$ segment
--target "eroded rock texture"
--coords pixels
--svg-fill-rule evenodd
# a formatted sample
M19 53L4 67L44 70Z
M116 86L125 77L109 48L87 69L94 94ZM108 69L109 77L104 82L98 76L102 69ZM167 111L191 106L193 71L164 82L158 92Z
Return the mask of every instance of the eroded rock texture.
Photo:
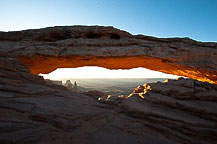
M152 69L174 73L176 70L184 75L210 81L216 83L216 60L215 62L216 47L216 43L200 43L187 39L158 39L150 37L138 36L133 36L127 33L108 27L56 27L46 29L7 33L0 33L0 137L0 144L63 144L115 144L195 144L215 144L217 140L217 85L190 79L169 80L166 82L148 83L135 89L133 93L129 96L110 97L96 91L84 93L80 93L68 90L66 87L53 84L36 75L31 75L41 72L49 72L53 70L57 67L75 67L83 65L93 65L104 66L108 68L128 68L140 66L144 66ZM171 44L176 48L170 49ZM182 48L187 51L179 52ZM167 53L174 50L174 53ZM147 49L147 45L152 47ZM67 44L72 43L71 47ZM116 60L120 61L119 65Z
M124 31L121 31L112 27L106 27L94 26L90 27L86 26L73 26L69 27L56 27L34 30L30 30L15 32L0 32L0 45L1 53L7 53L9 52L20 59L23 63L27 65L32 74L49 73L57 68L62 67L98 66L99 66L111 69L128 69L138 67L144 67L149 69L196 79L213 83L217 83L217 43L204 43L195 41L188 38L158 38L140 35L132 35Z
M151 143L167 143L171 142L161 134L154 130L146 126L143 126L142 120L133 118L121 112L120 108L98 102L96 97L76 93L72 91L68 91L65 87L46 83L40 76L31 75L25 67L20 62L13 58L1 57L0 60L0 117L0 144L10 144L41 143L39 144L48 143L58 144L62 143L67 144L77 143L82 144L90 143L94 144L101 143L99 144L110 143L142 143L146 142ZM159 135L157 140L153 134Z
M67 90L66 87L55 85L45 81L42 77L30 74L28 70L23 64L13 57L1 56L0 59L0 143L5 144L26 144L24 143L40 144L51 143L58 144L62 143L67 144L77 143L82 144L104 144L108 143L131 144L187 144L191 143L210 144L216 143L217 139L217 86L212 84L196 81L198 80L186 79L170 80L166 82L149 83L138 87L129 97L107 97L102 93L96 91L82 94Z

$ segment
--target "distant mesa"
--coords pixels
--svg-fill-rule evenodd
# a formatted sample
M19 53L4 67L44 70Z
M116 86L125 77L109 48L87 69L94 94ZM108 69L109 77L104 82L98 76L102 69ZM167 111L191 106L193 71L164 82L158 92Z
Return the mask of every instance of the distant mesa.
M70 80L67 80L65 84L63 85L66 87L70 90L79 91L76 81L75 80L74 85L72 84Z
M70 80L67 80L65 84L63 85L69 89L72 89L73 87L73 85Z
M54 80L46 79L46 82L50 84L61 85L65 86L66 87L70 90L79 91L78 86L76 81L75 80L74 85L72 84L70 80L67 80L65 84L61 83L63 82L61 81ZM84 87L82 90L85 89Z
M79 91L77 85L76 81L75 80L73 90L78 91Z
M54 80L46 79L46 82L58 85L62 85L62 81L58 81Z

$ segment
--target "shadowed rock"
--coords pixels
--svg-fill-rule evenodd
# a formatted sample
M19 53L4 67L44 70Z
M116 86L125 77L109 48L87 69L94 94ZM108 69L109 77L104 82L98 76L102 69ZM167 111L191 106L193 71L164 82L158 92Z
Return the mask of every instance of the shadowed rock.
M61 143L68 144L76 143L83 144L105 144L109 143L140 144L190 144L194 143L205 144L212 144L217 142L217 86L206 82L202 82L192 79L179 78L178 80L168 80L165 82L148 83L139 87L129 96L112 97L96 91L84 93L80 93L68 90L66 87L47 82L42 77L30 74L44 71L48 71L61 65L70 67L75 66L73 59L78 60L76 56L70 57L74 54L83 55L80 60L85 63L80 63L76 66L95 64L111 66L111 62L116 61L113 68L118 68L136 66L146 63L147 66L163 71L169 71L169 67L156 67L152 64L166 64L171 63L172 73L176 70L184 75L188 74L191 77L201 78L212 82L216 82L215 76L216 72L215 61L216 43L202 43L187 39L161 39L143 36L133 36L128 33L109 27L57 27L45 29L6 33L0 33L0 135L0 143L5 144L26 144L24 143L41 144L52 143L57 144ZM126 57L127 54L131 55L141 54L146 50L147 46L152 46L149 51L145 51L151 61L147 61L146 56ZM177 49L172 55L166 54L173 49ZM154 57L159 57L158 61L153 61ZM202 68L192 69L196 65ZM85 59L87 54L91 54L89 58ZM116 66L117 59L121 61ZM71 47L64 47L70 43ZM107 57L113 55L114 53L116 57ZM175 67L179 63L181 67ZM104 61L99 58L100 54ZM138 57L138 61L133 61L137 59L133 59ZM171 58L173 62L167 60ZM39 71L35 71L37 66ZM209 75L210 70L213 75ZM193 58L199 58L197 61ZM182 48L186 50L182 52ZM68 53L69 57L65 57ZM183 67L190 69L182 69ZM129 53L131 48L132 53Z
M65 68L69 68L85 66L98 66L113 69L128 69L138 67L142 67L154 70L201 80L202 81L207 81L213 83L217 83L217 44L208 42L199 42L186 38L158 38L140 35L131 35L130 33L116 29L112 27L92 26L68 26L63 27L55 27L33 30L29 30L14 32L0 32L0 53L11 53L22 61L28 67L32 74L49 73L60 67Z
M171 141L156 131L144 125L139 120L120 112L120 110L117 106L117 111L113 105L102 104L94 97L69 91L65 87L46 82L42 77L30 74L24 65L14 58L4 57L0 57L0 118L0 143L23 143L41 143L63 143L67 144L76 143L82 144L90 143L94 144L109 143L127 143L125 144L138 143L171 143ZM154 137L158 135L158 140Z

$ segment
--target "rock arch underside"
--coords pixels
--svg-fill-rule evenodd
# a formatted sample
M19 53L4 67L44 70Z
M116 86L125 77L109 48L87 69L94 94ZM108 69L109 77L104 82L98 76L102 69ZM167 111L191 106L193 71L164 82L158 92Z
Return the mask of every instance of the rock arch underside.
M198 42L188 38L158 38L141 35L132 35L129 33L112 27L94 26L59 26L41 29L10 32L0 32L0 143L94 143L146 143L161 144L178 143L182 144L197 143L205 144L212 143L216 143L217 139L217 55L217 43L209 42ZM130 96L114 97L109 97L97 91L83 92L72 91L63 86L59 86L48 82L38 75L40 73L48 74L57 68L72 68L81 66L98 66L113 69L127 69L141 67L176 75L188 77L193 79L188 79L180 78L176 80L169 80L165 82L149 83L137 87Z
M110 27L92 27L77 26L73 27L58 27L33 30L29 30L17 32L0 33L1 50L6 53L10 52L21 60L30 70L32 74L49 73L60 67L66 67L95 66L99 66L111 69L128 69L138 67L144 67L149 69L171 74L207 81L213 83L217 83L217 43L204 43L195 41L188 38L158 38L140 35L132 35L129 33Z

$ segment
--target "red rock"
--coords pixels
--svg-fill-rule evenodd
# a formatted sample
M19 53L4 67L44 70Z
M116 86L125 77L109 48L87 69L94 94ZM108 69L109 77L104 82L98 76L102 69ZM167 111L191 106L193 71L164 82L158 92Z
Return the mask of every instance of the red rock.
M162 39L145 36L134 36L126 32L109 27L78 27L58 27L36 30L31 30L19 32L0 33L0 143L29 143L34 144L59 143L70 144L74 143L84 144L119 143L130 144L135 143L172 144L177 143L184 144L189 143L212 144L217 141L217 85L190 79L169 80L164 83L159 82L155 83L149 83L139 87L134 94L127 97L110 97L98 92L80 93L68 90L65 87L46 82L42 77L30 73L49 72L60 66L65 67L73 67L94 64L92 65L103 66L110 68L129 68L141 66L165 72L187 76L216 83L216 43L203 43L194 41L186 38ZM102 102L96 99L101 96ZM209 58L208 63L206 58Z
M128 69L138 67L142 67L171 74L183 76L213 83L217 83L217 43L198 42L187 38L158 38L139 35L131 35L130 33L116 29L112 27L92 26L69 26L67 27L55 27L33 30L28 30L17 32L0 32L0 53L5 54L13 51L13 55L17 57L28 67L32 74L49 73L57 68L62 67L68 68L79 67L87 65L98 66L113 69Z

